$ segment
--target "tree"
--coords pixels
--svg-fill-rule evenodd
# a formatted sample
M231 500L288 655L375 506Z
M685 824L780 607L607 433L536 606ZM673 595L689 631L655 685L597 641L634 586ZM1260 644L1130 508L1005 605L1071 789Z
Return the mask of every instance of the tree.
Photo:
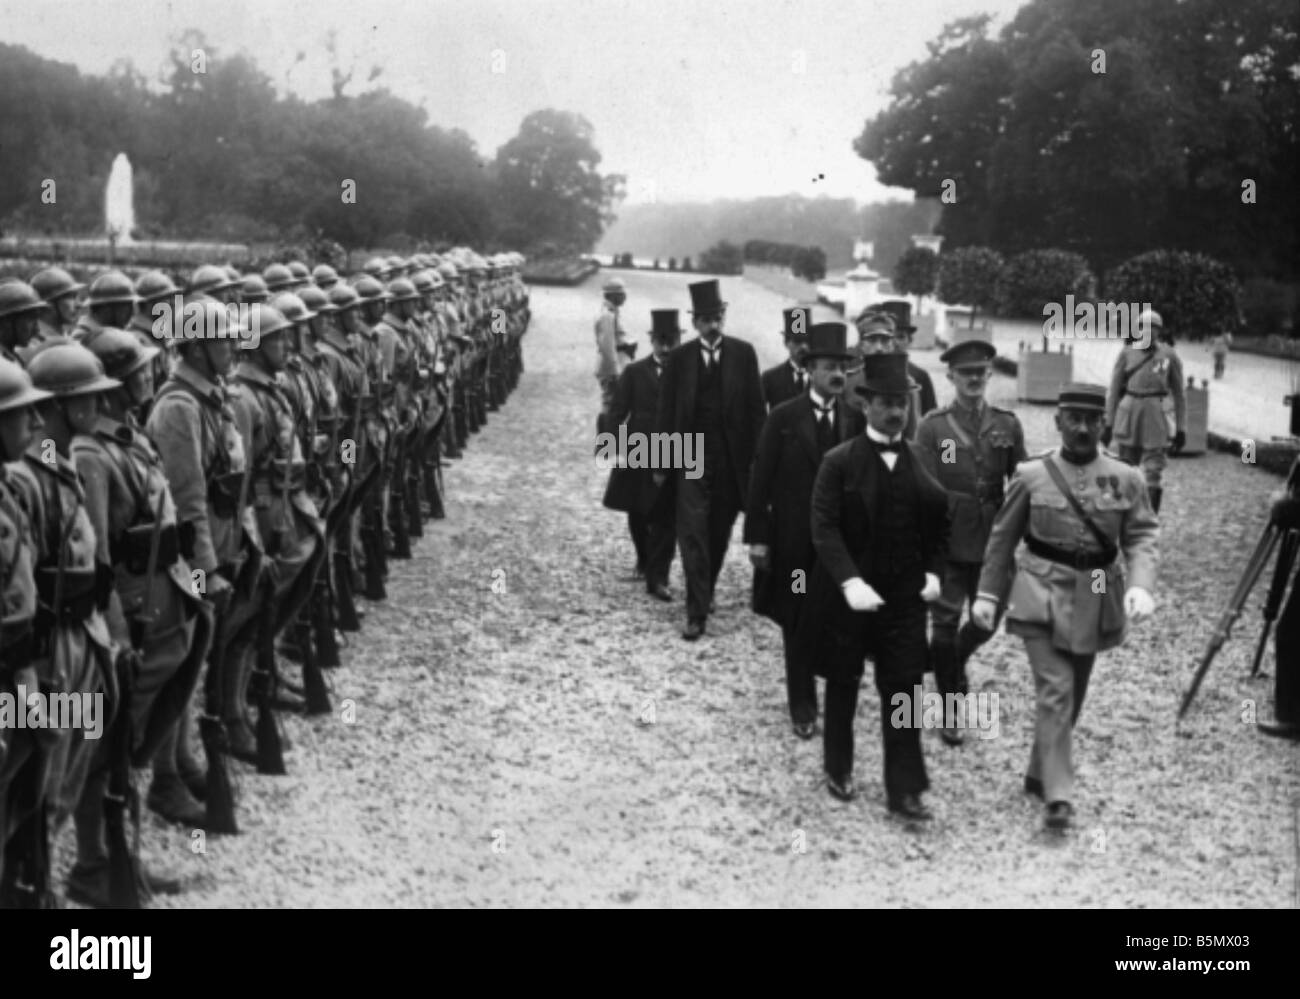
M602 158L594 143L594 129L582 115L548 108L527 115L518 133L498 150L495 165L499 201L498 228L506 242L525 247L550 239L573 253L589 252L603 231L621 189L622 178L615 174L604 178L597 169Z
M743 267L743 252L741 247L733 243L724 240L715 244L700 255L698 269L703 272L730 275L737 275L742 273Z
M996 282L1003 265L1003 257L988 247L964 247L942 254L939 259L939 295L945 303L971 305L969 326L973 328L976 312L980 309L991 310L995 302Z
M934 293L938 274L938 256L930 247L912 246L902 253L893 271L892 280L894 289L900 294L917 296L918 300L918 310L920 298Z
M816 282L822 280L826 273L826 259L825 254L820 247L810 246L796 249L792 256L791 263L791 270L795 277L801 278L810 282Z

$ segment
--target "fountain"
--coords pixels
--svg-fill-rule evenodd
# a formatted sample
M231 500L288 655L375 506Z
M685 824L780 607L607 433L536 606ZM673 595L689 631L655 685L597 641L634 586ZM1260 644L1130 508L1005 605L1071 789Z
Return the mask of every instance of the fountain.
M131 233L135 225L133 201L132 167L125 153L119 153L113 161L106 188L105 201L106 230L109 242L109 254L111 263L114 247L133 245Z

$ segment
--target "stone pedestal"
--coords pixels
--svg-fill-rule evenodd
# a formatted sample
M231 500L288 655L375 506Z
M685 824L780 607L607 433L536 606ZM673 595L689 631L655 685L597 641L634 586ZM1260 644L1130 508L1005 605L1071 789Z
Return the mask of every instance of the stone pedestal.
M1204 454L1208 448L1208 421L1209 393L1206 387L1193 387L1189 377L1189 385L1185 390L1186 412L1185 444L1182 454Z
M1017 397L1023 401L1056 403L1061 387L1073 381L1073 355L1066 352L1045 352L1022 348L1018 356L1017 385Z

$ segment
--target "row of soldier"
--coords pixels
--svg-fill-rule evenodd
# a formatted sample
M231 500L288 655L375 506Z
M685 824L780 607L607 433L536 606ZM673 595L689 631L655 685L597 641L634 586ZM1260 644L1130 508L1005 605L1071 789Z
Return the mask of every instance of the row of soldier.
M287 742L274 711L330 712L322 669L339 665L338 634L359 631L364 614L355 597L383 601L389 558L408 558L425 520L443 517L441 465L456 458L518 382L529 312L518 253L484 257L459 247L444 254L372 260L349 282L327 265L275 264L248 276L212 264L196 268L182 289L160 270L131 279L111 270L85 287L57 266L0 286L0 692L20 704L33 694L101 696L109 720L103 737L70 726L0 726L0 905L19 908L58 904L50 872L50 842L69 817L74 819L78 857L66 880L66 898L91 906L129 906L182 885L144 870L127 841L134 768L152 768L147 805L168 821L213 832L238 832L228 757L254 764L261 773L283 773ZM290 681L278 657L301 663L301 683Z

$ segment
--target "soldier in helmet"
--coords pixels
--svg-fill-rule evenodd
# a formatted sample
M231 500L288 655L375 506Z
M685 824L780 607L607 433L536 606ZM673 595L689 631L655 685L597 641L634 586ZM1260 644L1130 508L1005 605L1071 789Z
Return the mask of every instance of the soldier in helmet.
M1147 308L1138 318L1138 328L1145 341L1122 349L1113 370L1107 405L1107 424L1100 441L1108 446L1114 438L1120 457L1129 464L1141 467L1146 480L1153 510L1159 514L1163 492L1162 475L1167 463L1166 452L1178 453L1185 445L1186 407L1182 364L1172 347L1160 341L1159 334L1163 333L1163 321L1159 314ZM1176 429L1171 440L1163 406L1166 396L1173 398Z
M318 288L327 292L339 283L339 277L335 269L328 264L322 263L313 268L311 275L312 279Z
M309 270L302 261L294 260L289 261L287 265L293 278L293 289L297 289L312 282Z
M130 323L139 299L129 278L120 271L110 271L98 277L91 283L87 300L87 311L79 317L71 336L88 347L103 328L123 329Z
M177 324L182 317L176 314L176 305L181 295L179 287L163 271L149 271L136 280L137 308L126 328L128 332L132 332L143 347L155 346L159 349L153 360L153 384L155 388L162 385L169 375L175 352L175 341L179 332ZM142 420L147 418L148 408L147 404L140 412Z
M34 667L38 597L35 568L41 553L10 464L21 460L43 425L34 406L52 395L33 386L25 370L13 360L0 359L0 568L0 695L18 700L20 683L26 691L39 687ZM42 808L45 748L33 729L5 727L0 727L0 907L34 907L42 903L48 866L47 839ZM15 839L11 836L20 823L24 823L23 835Z
M243 277L240 287L239 300L241 304L254 304L268 301L271 295L268 285L262 275L252 273Z
M299 420L311 417L295 410L294 400L285 388L294 324L274 307L264 304L250 306L250 321L259 331L259 340L254 348L242 351L233 379L245 390L233 403L237 411L242 407L247 411L247 423L253 427L253 445L250 455L250 492L266 554L271 563L258 657L258 691L268 697L262 708L268 707L274 681L274 656L270 651L272 639L297 618L313 591L317 571L324 557L324 524L307 492L306 459L297 430ZM307 312L295 295L293 304L283 295L279 300Z
M946 695L967 693L966 663L972 653L992 636L969 621L959 629L964 608L975 598L987 537L1004 498L1004 488L1020 462L1027 458L1022 427L1014 412L991 405L984 399L996 350L990 339L979 337L957 341L939 357L949 368L947 376L956 391L952 404L934 410L922 418L915 437L919 455L928 472L948 491L952 533L941 580L942 594L930 605L931 627L930 655L938 688L948 704L962 705L964 700L949 701ZM947 717L940 736L951 746L963 742L964 720Z
M76 322L79 310L78 296L87 286L78 282L65 270L59 267L48 267L33 275L30 284L49 309L40 319L40 337L45 340L68 335Z
M22 281L7 281L0 284L0 358L19 364L23 363L20 359L39 334L39 318L45 304L33 288Z
M296 283L293 273L286 264L274 263L267 266L262 274L267 289L273 295L286 291L292 290Z
M410 538L420 530L418 505L411 517L410 477L415 436L419 428L420 416L416 394L416 347L409 323L419 296L413 284L406 278L398 278L389 283L387 306L380 320L374 328L382 354L385 369L391 372L396 420L393 442L394 456L387 508L394 546L390 554L398 558L411 558Z
M153 397L152 362L160 349L142 346L130 333L104 327L93 340L90 348L121 387L102 393L100 416L92 427L73 436L72 454L85 489L85 504L96 533L98 562L112 568L115 584L104 616L117 647L132 652L136 669L124 710L130 714L130 760L113 761L110 740L101 740L76 811L77 861L70 876L80 900L99 906L109 905L109 855L105 837L105 802L111 766L142 766L154 761L154 775L148 798L149 807L169 820L193 827L202 826L205 812L178 772L177 732L194 690L211 633L211 613L196 591L177 539L175 507L159 455L138 424L137 415ZM184 754L191 768L198 770L191 755Z
M187 295L205 295L222 304L228 304L234 302L237 295L237 290L240 283L238 279L232 279L223 268L212 264L204 264L194 270L187 288Z
M392 275L391 268L387 260L381 257L374 257L367 260L363 266L363 273L381 282L387 281Z
M74 434L92 431L99 418L101 394L122 384L106 376L99 360L83 346L66 339L47 342L31 355L28 369L33 385L51 394L37 404L43 426L41 436L11 468L38 545L36 577L42 610L34 628L38 640L33 663L43 692L95 697L104 705L97 732L84 717L82 729L49 729L48 764L44 785L54 835L78 804L102 742L98 741L119 706L115 701L114 663L118 652L103 616L112 591L112 573L97 564L98 540L71 451ZM69 897L81 902L75 877L68 882Z
M379 342L377 328L387 308L389 294L378 280L366 274L356 280L355 289L361 300L355 314L341 313L344 323L352 322L360 351L365 363L373 399L365 403L368 434L380 461L379 484L363 507L362 532L367 564L374 563L386 571L387 553L392 547L388 516L398 425L395 388L392 369ZM378 592L378 587L368 584L367 592Z
M243 710L243 687L252 647L262 543L252 516L246 480L249 428L241 427L231 403L240 389L225 386L240 331L232 325L226 309L215 301L200 299L186 307L196 309L206 336L178 341L179 360L168 382L157 392L146 430L157 446L175 503L180 551L202 582L200 590L217 611L206 692L208 719L219 724L231 754L243 759L256 759L256 742Z

